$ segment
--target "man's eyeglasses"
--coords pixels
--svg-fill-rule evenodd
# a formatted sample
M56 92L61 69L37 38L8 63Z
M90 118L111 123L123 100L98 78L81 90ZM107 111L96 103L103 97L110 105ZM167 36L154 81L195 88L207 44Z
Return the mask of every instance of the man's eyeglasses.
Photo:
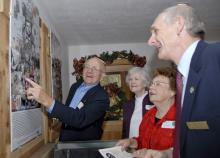
M88 66L90 65L86 65L85 64L84 69L88 70L92 70L92 72L97 72L95 73L100 72L101 72L101 70L93 66L94 67Z
M152 81L150 84L150 86L156 86L157 87L162 85L163 84L168 84L168 85L170 84L165 82L159 81Z

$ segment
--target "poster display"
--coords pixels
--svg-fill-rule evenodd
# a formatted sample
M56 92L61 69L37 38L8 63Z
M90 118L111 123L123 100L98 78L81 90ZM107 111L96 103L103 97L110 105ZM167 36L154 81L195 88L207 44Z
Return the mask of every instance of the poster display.
M62 102L62 91L61 68L61 46L59 41L56 36L52 31L51 33L51 46L52 66L52 85L52 97L57 100L61 102Z
M27 77L38 83L39 83L40 79L40 21L38 9L33 4L32 0L11 0L10 13L10 34L9 39L10 47L9 51L10 57L10 65L11 71L10 75L11 83L10 91L11 119L11 151L12 151L34 138L42 133L42 115L41 111L40 106L37 102L33 101L27 100L25 93L25 91L29 85L25 81L25 77Z

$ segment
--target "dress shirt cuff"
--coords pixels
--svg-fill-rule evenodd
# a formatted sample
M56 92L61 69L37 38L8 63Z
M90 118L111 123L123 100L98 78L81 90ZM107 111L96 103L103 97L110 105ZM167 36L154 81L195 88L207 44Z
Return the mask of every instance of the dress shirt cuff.
M55 104L55 100L53 100L52 105L47 109L48 113L51 113L53 109Z

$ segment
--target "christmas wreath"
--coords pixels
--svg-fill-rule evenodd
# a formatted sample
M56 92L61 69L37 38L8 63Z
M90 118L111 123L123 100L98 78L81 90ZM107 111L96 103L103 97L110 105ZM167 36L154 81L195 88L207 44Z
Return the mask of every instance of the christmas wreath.
M73 63L74 73L73 71L72 75L75 75L77 80L81 78L83 70L83 66L86 60L92 57L96 56L105 61L106 65L108 65L112 64L114 60L119 59L127 59L131 64L135 66L142 67L146 64L146 58L145 56L141 57L139 55L135 54L130 50L129 53L125 50L121 51L114 51L110 54L108 51L106 52L101 53L99 56L95 55L93 55L82 57L79 60L76 58L73 59Z
M110 99L110 107L107 111L105 116L105 120L120 120L122 117L123 113L122 109L122 105L127 101L127 98L122 88L118 87L117 83L109 83L109 84L104 86L104 88L107 92Z

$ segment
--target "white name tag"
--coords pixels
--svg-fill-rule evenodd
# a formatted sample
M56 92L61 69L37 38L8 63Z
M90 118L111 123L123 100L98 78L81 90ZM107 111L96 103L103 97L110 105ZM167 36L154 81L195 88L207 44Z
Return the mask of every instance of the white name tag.
M167 128L174 129L175 127L175 121L167 121L163 122L161 127L163 128Z
M145 105L145 109L148 110L149 110L155 106L153 105Z
M80 102L77 107L80 109L85 105L81 102Z

